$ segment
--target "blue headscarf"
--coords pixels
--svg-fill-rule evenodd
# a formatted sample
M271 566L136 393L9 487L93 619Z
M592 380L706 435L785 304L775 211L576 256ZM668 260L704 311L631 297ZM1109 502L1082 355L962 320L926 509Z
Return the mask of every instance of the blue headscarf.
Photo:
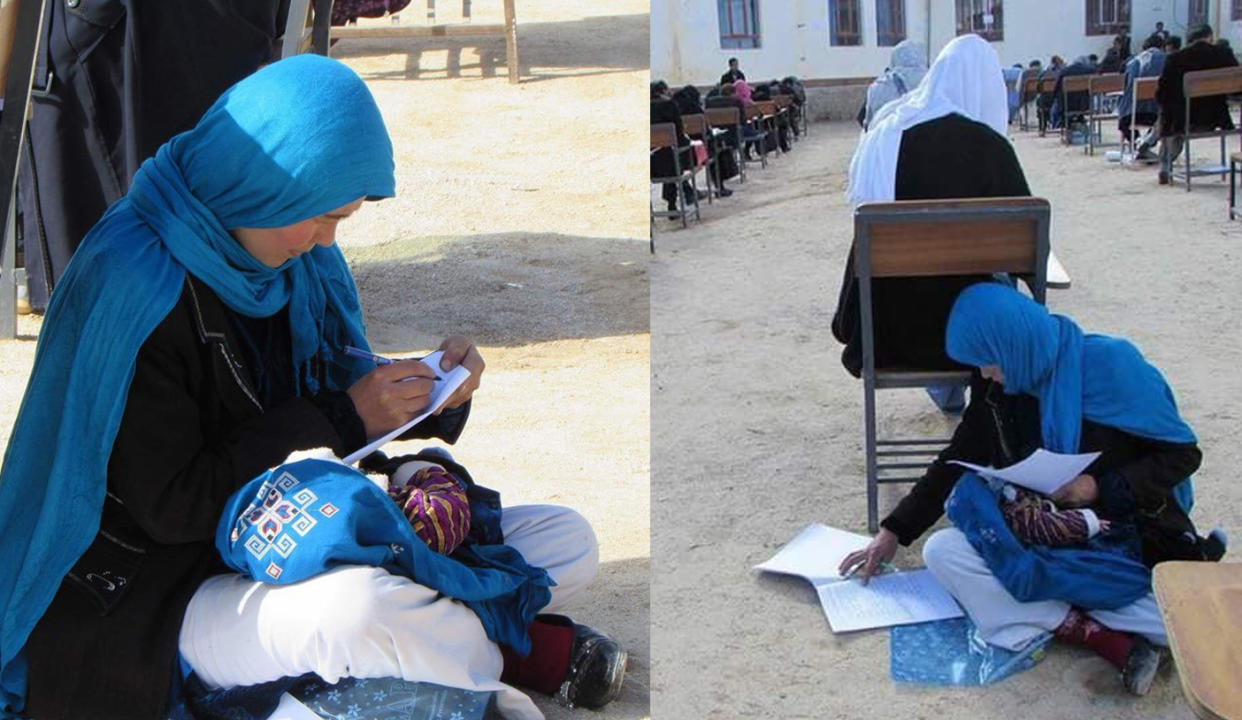
M967 288L958 297L949 316L946 334L946 349L951 358L973 366L998 365L1004 377L1003 388L1006 394L1026 393L1040 400L1042 442L1048 450L1063 453L1079 453L1081 426L1084 419L1148 439L1177 443L1195 443L1197 437L1179 415L1173 393L1159 371L1145 360L1137 348L1124 339L1085 333L1068 317L1050 314L1046 308L1011 288L993 283L982 283ZM1188 513L1193 499L1189 481L1178 486L1177 497Z
M1083 419L1149 439L1179 443L1195 443L1195 435L1178 413L1173 394L1159 371L1147 362L1132 344L1122 339L1099 335L1087 335L1070 319L1055 314L1010 287L993 283L973 284L959 295L949 316L945 348L952 359L974 366L999 365L1006 394L1026 393L1039 399L1043 446L1059 453L1078 453ZM968 473L961 478L945 508L950 518L982 556L1001 583L1020 601L1059 599L1087 608L1116 608L1134 601L1150 591L1150 573L1138 560L1115 552L1061 548L1025 547L1013 536L998 508L996 496L980 478ZM1193 498L1189 478L1175 488L1174 497L1188 513Z
M341 355L343 343L367 347L355 285L338 247L318 247L273 269L258 262L227 232L233 228L278 228L316 217L362 198L377 199L394 195L392 147L377 106L362 80L342 63L308 54L271 64L238 83L213 104L195 128L173 138L138 170L128 195L113 205L83 241L53 294L40 334L34 366L0 471L0 683L5 716L24 707L26 676L23 648L31 631L52 600L63 577L96 537L104 498L106 467L124 409L139 347L179 300L187 272L204 281L232 310L251 317L268 317L288 307L296 386L306 392L345 388L374 366ZM320 358L323 376L312 375L310 359Z

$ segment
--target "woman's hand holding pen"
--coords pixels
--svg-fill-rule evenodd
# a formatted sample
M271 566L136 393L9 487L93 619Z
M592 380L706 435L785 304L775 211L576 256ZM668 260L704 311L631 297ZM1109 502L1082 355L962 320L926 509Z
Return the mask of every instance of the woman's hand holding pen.
M451 336L443 341L439 348L443 352L439 370L448 372L458 365L465 367L471 374L458 388L441 408L456 408L468 401L480 384L481 376L485 368L485 364L479 352L472 342L463 336Z
M415 361L400 361L378 366L353 384L347 391L364 426L368 438L378 437L400 426L414 418L430 404L430 397L433 387L434 370L423 363Z
M882 528L866 548L851 553L845 557L839 568L839 572L844 578L859 572L863 584L867 584L873 575L892 560L896 553L898 546L898 537L886 528Z

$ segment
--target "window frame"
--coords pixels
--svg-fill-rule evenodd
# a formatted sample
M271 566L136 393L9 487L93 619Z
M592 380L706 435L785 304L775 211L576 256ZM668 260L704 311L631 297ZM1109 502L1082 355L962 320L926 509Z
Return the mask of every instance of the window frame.
M1187 29L1189 30L1199 25L1209 23L1210 4L1210 0L1189 0L1187 6Z
M759 16L759 0L717 0L717 13L720 48L724 50L744 50L761 48L761 28ZM741 32L733 25L735 4L740 4L742 12L742 23Z
M1003 21L1004 17L1003 8L1003 0L955 0L957 36L973 33L990 42L1000 42L1004 41ZM979 16L990 14L995 18L992 26L989 30L984 26L976 26L974 20L976 7L980 10ZM989 14L983 10L991 10Z
M907 39L906 8L906 0L876 0L875 6L876 12L876 38L877 46L884 47L892 47ZM888 18L890 28L888 32L881 32L881 18Z
M855 47L862 46L862 20L861 16L862 0L827 0L827 5L829 18L829 46L834 47ZM842 15L848 15L852 25L852 32L843 29L840 22ZM848 12L842 13L843 8Z
M1130 0L1086 0L1085 4L1086 20L1086 32L1087 36L1130 34L1131 26L1131 9ZM1113 6L1113 20L1106 23L1103 18L1104 2L1111 2Z

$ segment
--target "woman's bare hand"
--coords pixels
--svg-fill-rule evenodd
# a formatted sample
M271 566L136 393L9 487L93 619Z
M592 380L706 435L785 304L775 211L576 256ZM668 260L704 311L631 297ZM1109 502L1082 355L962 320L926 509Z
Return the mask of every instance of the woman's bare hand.
M432 369L422 362L412 360L395 362L379 366L359 379L347 391L364 425L368 439L378 437L406 423L426 409L430 402L434 373Z
M898 537L886 528L881 529L866 548L851 553L845 557L839 568L839 572L843 577L858 572L863 584L867 584L872 576L886 563L890 562L895 555L898 547Z
M443 352L439 370L447 372L460 365L470 371L470 375L441 408L456 408L468 401L480 385L481 376L485 368L485 364L479 352L472 342L463 336L451 336L443 341L439 348Z

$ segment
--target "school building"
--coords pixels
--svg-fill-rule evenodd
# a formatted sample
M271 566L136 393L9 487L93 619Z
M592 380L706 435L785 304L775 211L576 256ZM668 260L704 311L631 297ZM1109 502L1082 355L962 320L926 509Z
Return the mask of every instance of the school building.
M736 57L749 82L796 75L805 81L815 119L840 119L854 116L862 100L866 84L887 67L892 47L907 37L923 43L932 60L943 46L957 35L974 32L992 41L1003 65L1024 64L1037 57L1046 64L1053 53L1071 62L1077 55L1104 55L1116 34L1124 31L1132 37L1132 51L1137 53L1159 20L1170 33L1185 36L1188 27L1206 22L1242 51L1242 0L651 0L651 77L674 85L713 86L727 67L727 58Z

